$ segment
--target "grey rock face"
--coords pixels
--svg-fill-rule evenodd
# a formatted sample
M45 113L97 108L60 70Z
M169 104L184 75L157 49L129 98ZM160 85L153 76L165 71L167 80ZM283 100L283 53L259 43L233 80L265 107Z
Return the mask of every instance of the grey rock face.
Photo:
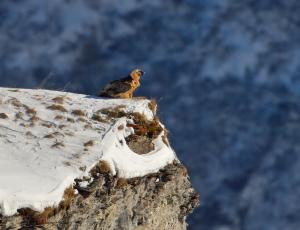
M40 228L45 229L80 229L84 230L89 229L129 229L151 229L155 230L160 229L172 229L177 230L186 229L186 217L199 203L199 199L198 195L192 187L185 166L174 162L174 164L167 166L159 172L141 178L137 178L126 180L113 177L108 174L95 173L93 182L87 188L80 188L79 183L75 186L79 191L79 194L75 196L68 208L49 218L46 224L42 225L35 224L34 220L27 217L16 216L7 218L1 217L0 222L3 229L36 229Z

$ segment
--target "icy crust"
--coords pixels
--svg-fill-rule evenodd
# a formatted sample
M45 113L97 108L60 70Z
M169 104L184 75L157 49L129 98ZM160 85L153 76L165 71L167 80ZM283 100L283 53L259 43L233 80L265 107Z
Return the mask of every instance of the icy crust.
M143 176L149 173L157 172L161 168L170 163L176 158L174 151L163 142L160 135L154 141L155 147L153 151L147 154L139 155L130 150L126 143L125 137L133 132L132 128L127 128L126 124L132 122L124 117L117 119L112 122L103 122L91 118L101 109L119 107L128 113L137 112L145 115L148 119L152 119L154 115L148 106L149 100L141 99L104 99L77 94L44 90L16 89L0 88L0 213L6 216L15 215L19 208L28 207L38 211L43 211L45 207L58 205L62 198L65 189L73 184L75 178L80 178L88 175L88 173L101 159L108 162L114 175L121 177L128 178ZM79 110L84 112L84 116L78 116L73 110ZM63 102L56 103L55 98L63 96ZM59 104L63 107L56 108L51 106ZM87 146L89 142L93 144Z

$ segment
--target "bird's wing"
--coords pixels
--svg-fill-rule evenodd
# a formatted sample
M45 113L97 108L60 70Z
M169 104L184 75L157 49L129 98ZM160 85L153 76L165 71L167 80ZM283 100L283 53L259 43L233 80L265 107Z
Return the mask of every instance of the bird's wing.
M103 89L102 93L104 93L110 95L115 95L117 94L126 92L131 89L131 86L130 81L118 80L117 80L110 83Z

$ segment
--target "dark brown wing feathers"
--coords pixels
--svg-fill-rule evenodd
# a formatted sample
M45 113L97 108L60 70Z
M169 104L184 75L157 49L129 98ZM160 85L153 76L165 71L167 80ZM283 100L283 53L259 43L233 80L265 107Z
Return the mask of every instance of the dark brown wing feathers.
M130 90L131 88L131 83L132 79L129 75L128 77L122 78L123 79L113 81L108 84L98 95L99 96L106 96L111 97L117 94L126 92Z

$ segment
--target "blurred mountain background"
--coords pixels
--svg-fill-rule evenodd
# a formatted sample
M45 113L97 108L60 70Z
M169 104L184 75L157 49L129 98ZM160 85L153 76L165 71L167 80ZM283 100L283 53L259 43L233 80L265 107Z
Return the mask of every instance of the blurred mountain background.
M217 230L266 230L299 229L300 221L300 100L300 1L294 0L281 1L277 0L172 0L168 1L154 0L129 0L125 1L107 0L53 0L49 1L31 0L1 0L0 5L0 85L8 87L44 88L90 94L94 94L109 81L128 74L132 68L139 67L147 72L137 94L158 99L161 118L170 131L170 137L172 145L182 161L188 168L194 186L201 194L202 205L189 217L190 229Z

